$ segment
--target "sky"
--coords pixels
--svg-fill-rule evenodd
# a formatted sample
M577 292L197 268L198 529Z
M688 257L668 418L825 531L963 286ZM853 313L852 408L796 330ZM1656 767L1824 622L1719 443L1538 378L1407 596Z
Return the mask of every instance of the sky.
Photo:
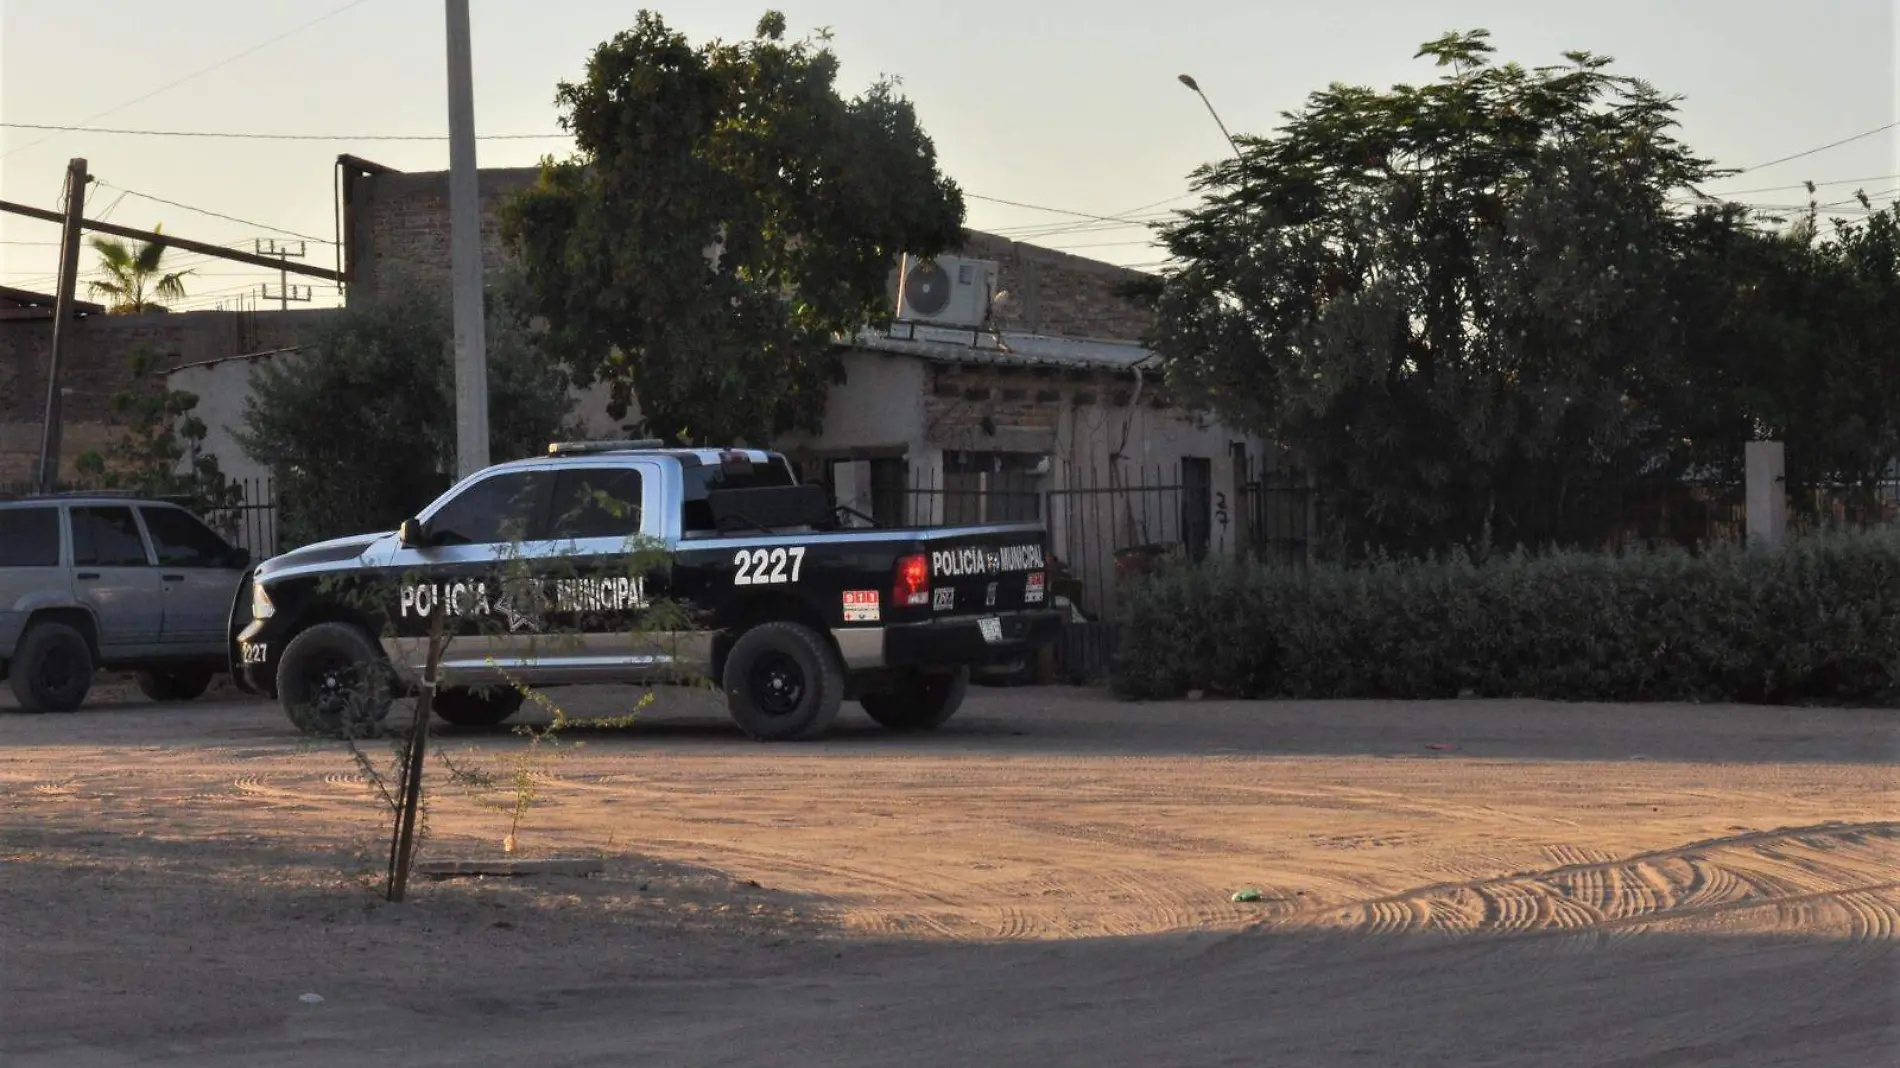
M775 0L795 34L828 27L841 63L840 89L855 94L881 75L898 75L938 149L940 167L966 191L968 226L1119 264L1152 269L1163 257L1142 225L1089 216L1153 218L1190 202L1189 173L1229 150L1207 108L1176 77L1191 73L1234 134L1268 134L1313 91L1335 82L1383 87L1435 78L1430 62L1411 58L1420 43L1453 29L1489 28L1500 61L1547 65L1574 48L1615 56L1616 68L1681 97L1682 138L1703 155L1747 171L1713 187L1755 204L1805 204L1802 180L1822 182L1821 201L1846 201L1859 187L1883 201L1900 192L1900 129L1860 136L1900 120L1896 0L1596 0L1335 0L1324 4L1252 0L948 0L934 4L835 0ZM442 0L146 0L0 0L0 123L106 127L152 131L342 135L358 139L283 142L0 128L0 199L58 209L67 159L83 155L99 181L90 191L86 216L247 249L260 237L305 244L310 261L334 265L332 160L343 151L411 172L447 168L447 141L362 141L363 136L444 136L447 126ZM590 49L631 23L640 4L586 0L471 0L477 135L556 134L555 84L580 76ZM0 284L51 291L57 263L56 225L0 213ZM182 308L228 306L277 288L275 272L173 252L193 273ZM695 41L749 37L768 0L655 1L652 8ZM560 139L481 141L482 167L525 166L567 147ZM1851 138L1847 143L1772 166L1756 166ZM335 303L334 289L316 282L315 304Z

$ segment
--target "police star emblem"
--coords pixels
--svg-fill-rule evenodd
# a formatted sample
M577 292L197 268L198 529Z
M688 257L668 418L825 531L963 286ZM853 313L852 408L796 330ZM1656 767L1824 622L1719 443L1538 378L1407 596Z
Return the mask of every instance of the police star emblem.
M514 607L511 596L498 600L495 604L495 608L503 613L507 618L510 633L525 629L536 629L532 619Z

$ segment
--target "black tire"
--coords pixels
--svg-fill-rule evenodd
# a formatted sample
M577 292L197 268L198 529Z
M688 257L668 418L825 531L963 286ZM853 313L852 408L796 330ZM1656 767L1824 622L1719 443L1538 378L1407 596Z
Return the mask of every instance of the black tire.
M894 686L862 694L860 703L873 720L888 729L901 732L916 732L934 730L950 719L959 709L966 696L970 675L967 666L949 674L907 673Z
M726 660L721 680L732 719L752 738L764 741L796 741L817 739L829 729L842 704L845 681L841 662L825 638L807 626L788 622L775 622L758 625L740 636Z
M213 669L204 666L188 665L136 672L135 677L139 689L150 700L163 703L192 700L200 696L208 689L214 674Z
M389 669L377 646L360 627L343 623L323 623L311 627L294 637L280 656L277 674L279 703L295 727L309 736L361 738L371 736L388 713L394 698Z
M433 713L449 724L460 727L483 728L498 726L517 712L523 704L524 695L511 687L494 686L482 691L464 688L443 688L436 693L431 704Z
M22 710L35 713L73 711L81 705L91 686L95 665L90 647L83 634L70 625L51 621L32 624L19 643L9 673L11 687Z

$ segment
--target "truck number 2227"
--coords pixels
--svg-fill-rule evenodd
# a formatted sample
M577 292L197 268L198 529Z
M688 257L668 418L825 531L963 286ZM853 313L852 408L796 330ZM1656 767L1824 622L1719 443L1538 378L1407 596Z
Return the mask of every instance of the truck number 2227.
M736 585L798 583L806 547L792 547L771 549L741 550L736 553L734 560L737 570L734 581Z

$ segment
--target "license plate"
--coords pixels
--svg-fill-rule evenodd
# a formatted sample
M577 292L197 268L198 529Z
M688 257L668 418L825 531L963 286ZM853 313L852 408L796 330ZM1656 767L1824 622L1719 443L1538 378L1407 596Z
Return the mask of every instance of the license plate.
M1001 620L995 617L985 617L978 620L980 631L985 641L995 643L1003 640L1003 630Z

